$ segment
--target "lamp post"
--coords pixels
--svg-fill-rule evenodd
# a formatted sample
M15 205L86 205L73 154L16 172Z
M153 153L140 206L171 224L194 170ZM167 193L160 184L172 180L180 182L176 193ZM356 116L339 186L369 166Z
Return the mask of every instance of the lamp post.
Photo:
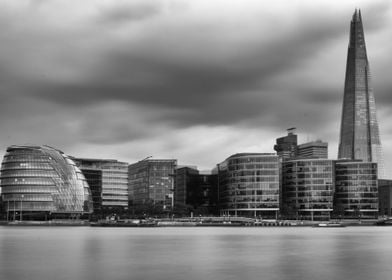
M21 201L20 199L21 203L20 216L20 220L21 222L23 218L22 218L23 204L23 200L24 196L22 193L21 197Z
M9 200L7 200L7 223L9 220L9 209L10 211L9 206Z
M14 207L13 211L14 209L13 214L13 219L15 222L16 216L16 206L15 199L14 197L13 204L13 209Z

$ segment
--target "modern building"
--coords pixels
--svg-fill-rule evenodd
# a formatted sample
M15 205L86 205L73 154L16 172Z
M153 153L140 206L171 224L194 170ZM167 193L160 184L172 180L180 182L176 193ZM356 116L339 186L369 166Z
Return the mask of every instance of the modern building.
M335 162L335 193L334 206L336 214L345 218L376 218L378 215L378 191L377 168L377 164L368 162L356 161L349 161L341 160Z
M222 215L251 217L274 218L278 217L279 207L279 156L269 153L240 153L231 156L218 165L219 175L219 195L220 211Z
M176 176L174 182L174 206L177 207L184 205L184 206L190 203L188 199L192 191L198 188L198 179L199 172L196 167L190 167L186 166L184 167L178 167L175 172Z
M92 212L92 202L89 187L83 174L71 159L61 151L48 146L9 146L4 157L1 168L1 186L2 192L3 208L6 212L8 220L15 219L35 220L46 219L53 217L75 217L83 214Z
M129 198L132 203L132 208L136 213L141 212L148 214L154 213L159 214L166 211L172 210L174 202L174 183L175 171L177 164L177 160L173 159L151 159L147 158L136 163L129 165L128 169L129 179L129 189L133 196Z
M218 187L217 174L204 173L200 173L196 167L190 167L184 166L176 169L174 186L174 206L177 211L179 211L181 207L189 208L192 213L201 215L218 214L217 208L218 200Z
M297 153L297 144L298 138L296 134L295 133L295 128L291 128L287 130L289 135L282 137L276 139L276 144L274 145L274 149L277 153L278 156L283 160L288 160L288 159L296 157Z
M288 218L310 220L329 220L333 209L334 180L333 161L325 159L316 159L298 159L286 161L282 163L282 214Z
M379 214L391 217L392 215L392 180L388 180L382 179L378 181L378 191L379 197L378 195L379 201Z
M339 159L361 160L365 162L374 162L378 164L378 176L380 179L384 178L384 164L379 133L379 129L376 114L376 109L373 91L371 84L371 78L365 42L362 20L360 10L356 10L352 18L350 28L350 37L348 49L343 105L338 156Z
M128 200L129 196L128 189L128 163L110 159L73 158L77 165L83 173L91 189L94 208L94 214L100 216L104 216L112 214L120 214L128 210Z
M314 141L298 145L297 148L297 157L300 158L316 158L327 159L328 157L328 143L317 140L318 141Z

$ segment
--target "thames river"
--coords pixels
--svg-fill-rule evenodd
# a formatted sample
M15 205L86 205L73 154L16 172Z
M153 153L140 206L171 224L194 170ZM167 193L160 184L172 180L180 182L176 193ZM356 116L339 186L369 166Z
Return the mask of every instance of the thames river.
M201 228L197 227L181 228L101 228L79 227L0 227L0 280L52 280L73 279L77 280L146 279L187 280L214 279L232 279L239 280L254 279L299 280L348 279L365 280L392 279L392 227L305 228L301 227L285 227Z

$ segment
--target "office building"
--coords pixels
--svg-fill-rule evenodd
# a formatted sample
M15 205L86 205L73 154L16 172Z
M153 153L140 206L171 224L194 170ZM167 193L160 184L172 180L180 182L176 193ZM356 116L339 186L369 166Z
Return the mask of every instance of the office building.
M384 178L384 164L379 133L379 129L376 114L376 109L373 91L371 84L369 64L367 54L362 21L361 12L356 10L352 18L350 28L350 36L347 59L343 106L341 122L340 139L338 155L339 159L361 160L365 162L374 162L378 164L378 176L380 179Z
M160 214L163 212L172 210L174 202L174 197L173 193L174 189L174 183L175 171L177 164L177 160L173 159L146 159L130 165L128 169L129 179L129 186L130 190L133 195L130 199L132 202L133 211L137 213L142 212L147 214L152 213Z
M1 168L1 181L3 208L7 214L7 219L30 220L41 220L56 217L75 217L83 214L92 212L92 202L89 187L83 174L71 159L61 151L48 146L12 146L8 148L3 160Z
M333 171L333 161L325 159L296 159L283 162L282 165L282 213L285 217L293 219L316 220L329 220L333 209L334 180Z
M392 180L388 180L383 179L379 180L378 179L379 208L379 214L384 216L388 216L391 217L392 215Z
M328 143L317 140L318 141L314 141L298 145L297 148L297 157L300 158L316 158L327 159L328 157Z
M120 214L124 212L128 209L128 163L110 159L73 158L76 163L83 173L91 189L94 208L94 213L98 216L103 216L113 214Z
M279 158L277 155L268 153L240 153L231 156L218 165L219 175L219 193L220 211L222 215L269 218L277 218L279 210Z
M335 195L334 206L336 214L345 218L376 218L378 215L378 191L377 168L377 163L372 163L359 161L350 161L340 160L335 162Z
M199 172L196 167L189 167L186 166L177 168L175 173L174 194L174 206L177 211L184 207L196 215L201 215L218 214L217 210L218 196L217 174L209 174Z
M287 130L289 135L282 137L276 139L276 144L274 145L274 149L277 153L278 156L283 160L288 160L288 159L296 157L297 153L297 144L298 138L296 134L295 133L295 128L291 128Z

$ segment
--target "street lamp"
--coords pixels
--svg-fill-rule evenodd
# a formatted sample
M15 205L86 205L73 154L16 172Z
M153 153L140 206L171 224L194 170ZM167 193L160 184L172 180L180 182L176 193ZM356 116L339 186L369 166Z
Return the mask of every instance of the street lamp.
M9 200L7 200L7 223L9 220L9 209L10 211L9 206Z
M24 195L21 195L21 201L20 199L21 203L20 216L20 221L22 221L22 217L23 205L23 201Z
M13 214L13 221L15 221L16 217L16 207L15 198L14 196L13 203L13 211L14 209Z

